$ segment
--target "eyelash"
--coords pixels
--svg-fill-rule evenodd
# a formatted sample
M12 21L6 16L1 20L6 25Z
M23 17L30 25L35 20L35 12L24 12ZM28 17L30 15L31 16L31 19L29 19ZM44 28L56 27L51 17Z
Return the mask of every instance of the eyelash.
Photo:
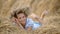
M24 15L23 18L25 17Z
M21 19L21 18L22 17L18 18ZM24 15L23 18L25 17Z

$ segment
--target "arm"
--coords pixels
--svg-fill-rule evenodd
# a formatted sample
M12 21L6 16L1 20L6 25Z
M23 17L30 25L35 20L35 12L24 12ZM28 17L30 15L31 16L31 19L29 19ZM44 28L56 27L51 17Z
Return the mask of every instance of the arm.
M36 17L35 19L39 21L39 23L43 23L43 19L39 18Z
M20 28L24 30L24 29L18 20L15 18L15 22L19 28L20 30Z
M43 23L43 20L45 15L46 14L42 13L40 18L38 17L34 17L41 23Z
M39 17L33 13L30 15L35 19L37 20L41 23L43 23L43 19L45 15L44 11L41 15L41 17Z
M43 19L45 15L43 14L42 13L41 17L39 17L33 13L32 12L31 17L32 17L42 23L43 21Z

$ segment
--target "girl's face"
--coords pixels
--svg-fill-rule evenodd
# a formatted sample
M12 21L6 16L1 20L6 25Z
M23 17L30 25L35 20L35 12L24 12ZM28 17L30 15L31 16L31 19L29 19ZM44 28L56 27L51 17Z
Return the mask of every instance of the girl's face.
M19 22L24 24L25 22L26 24L26 20L27 18L24 13L21 13L17 15L18 20Z

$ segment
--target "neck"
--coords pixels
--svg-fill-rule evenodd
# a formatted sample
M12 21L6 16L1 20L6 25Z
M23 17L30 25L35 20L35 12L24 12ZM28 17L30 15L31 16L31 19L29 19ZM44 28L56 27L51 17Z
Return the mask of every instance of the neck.
M25 28L25 24L27 23L22 23L20 24L24 27L22 28Z

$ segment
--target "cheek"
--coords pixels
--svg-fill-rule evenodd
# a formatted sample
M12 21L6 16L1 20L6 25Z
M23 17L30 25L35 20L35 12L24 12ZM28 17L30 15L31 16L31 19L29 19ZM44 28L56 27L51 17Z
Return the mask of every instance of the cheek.
M19 22L22 22L26 20L25 18L21 19L18 19Z
M26 18L25 16L24 20L28 19Z
M21 21L23 20L19 19L17 20Z
M27 18L25 17L22 17L20 18L17 19L21 22L24 21L26 21Z
M24 22L26 21L26 18L24 18L19 21Z

